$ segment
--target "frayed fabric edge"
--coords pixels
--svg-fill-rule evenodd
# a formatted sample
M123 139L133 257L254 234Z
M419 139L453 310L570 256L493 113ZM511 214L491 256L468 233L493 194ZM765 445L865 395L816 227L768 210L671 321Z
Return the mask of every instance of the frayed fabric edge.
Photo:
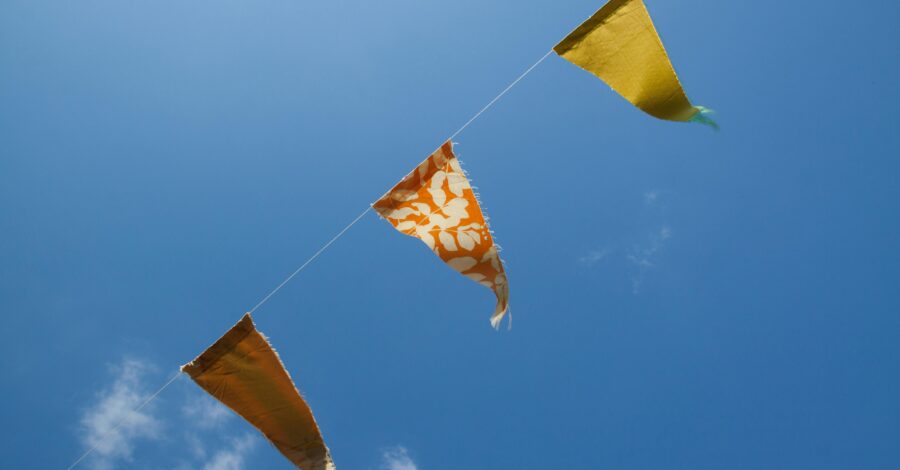
M507 264L500 255L502 249L499 243L494 239L495 235L490 223L490 217L487 210L482 202L477 188L473 185L472 180L464 166L463 162L455 151L455 147L459 143L451 141L451 148L454 156L458 162L461 170L469 183L471 189L490 233L492 244L496 247L498 259L503 269L503 275L505 279L506 285L507 298L505 299L506 307L499 311L495 311L490 320L490 324L495 330L499 330L501 322L505 316L509 316L509 328L511 331L512 319L509 304L508 292L509 290L509 276L506 268ZM502 301L498 297L498 302Z

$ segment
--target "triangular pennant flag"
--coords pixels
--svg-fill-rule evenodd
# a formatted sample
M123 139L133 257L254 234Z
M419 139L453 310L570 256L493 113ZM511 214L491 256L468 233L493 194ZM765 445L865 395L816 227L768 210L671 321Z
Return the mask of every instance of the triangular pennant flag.
M448 141L430 156L373 205L378 214L393 225L400 232L420 239L438 256L451 267L465 276L493 290L497 299L496 308L490 323L496 328L508 309L508 287L506 275L491 233L478 201L467 178L453 152L452 142Z
M334 470L334 464L310 409L299 393L276 353L266 339L256 330L249 312L227 333L196 359L182 368L200 387L241 416L262 432L273 445L300 470Z
M647 10L642 0L612 0L554 47L554 51L564 58L597 76L634 105L651 115L661 119L676 121L696 121L712 125L706 108L693 106L686 96Z

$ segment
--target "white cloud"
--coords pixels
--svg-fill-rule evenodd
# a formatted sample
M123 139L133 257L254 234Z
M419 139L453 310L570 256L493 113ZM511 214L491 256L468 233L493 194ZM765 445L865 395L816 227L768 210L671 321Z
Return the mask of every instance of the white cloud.
M592 266L596 264L609 256L613 251L612 249L608 248L604 248L599 250L590 250L587 254L583 256L578 259L579 262L588 266Z
M149 397L144 378L154 367L145 361L126 359L112 369L114 376L111 382L98 392L96 402L85 411L81 418L81 438L86 448L96 447L87 459L80 463L87 467L98 470L109 470L117 468L130 468L134 466L133 451L140 441L156 441L154 447L166 449L166 452L153 452L156 462L137 462L146 465L156 465L167 460L169 464L162 467L180 470L243 470L254 465L247 460L263 439L254 432L249 432L236 437L227 437L227 422L233 415L231 411L197 389L191 388L189 394L183 397L181 412L169 412L165 421L155 414L151 403L137 410ZM382 452L382 470L418 470L405 447L398 446ZM180 430L180 439L164 432L164 427L170 430Z
M160 437L161 424L158 419L151 415L147 408L136 410L149 396L143 383L143 376L151 367L146 363L132 359L127 359L113 369L115 377L111 385L98 394L98 401L84 412L81 418L81 425L83 432L81 439L86 447L91 448L96 446L88 463L93 469L106 469L113 468L117 461L131 462L135 441L142 439L156 439Z
M409 456L408 451L405 447L397 446L392 448L385 450L382 455L383 460L382 467L385 470L418 470L416 465Z
M194 432L187 432L184 438L184 441L193 458L199 460L205 460L207 456L206 446L202 439Z
M182 409L184 416L188 420L195 426L204 429L210 429L219 427L226 421L232 417L233 413L226 407L217 401L207 395L198 395L188 399Z
M638 294L644 278L647 272L655 267L656 259L659 253L663 248L666 242L672 235L671 229L667 226L663 226L657 231L651 234L648 245L644 246L635 246L627 257L634 267L635 270L631 277L632 283L632 293Z
M663 241L671 237L671 233L672 233L670 228L666 226L664 226L660 229L659 234L659 239Z
M643 192L643 207L640 215L635 215L635 220L642 221L638 234L640 240L636 243L628 242L609 244L601 249L592 250L577 259L578 263L591 267L611 259L620 260L623 255L627 263L633 294L639 294L645 278L650 271L656 269L661 253L673 234L672 230L665 222L664 214L670 192L657 189L651 189ZM655 229L646 230L654 226L659 227ZM642 222L649 222L653 225L647 225Z
M112 369L113 378L97 395L96 402L86 409L80 420L80 438L86 448L96 447L82 465L97 470L133 467L133 451L140 441L157 441L166 447L174 443L179 451L174 454L159 454L175 461L167 468L217 470L242 470L245 466L245 459L259 440L251 433L235 438L222 437L224 425L233 415L230 410L197 389L191 388L191 392L183 398L181 413L168 413L166 428L183 430L182 439L174 441L163 430L165 421L153 412L152 402L137 410L150 396L144 379L148 372L156 369L150 363L134 359L126 359Z
M230 447L220 450L213 455L212 459L203 466L203 470L244 470L245 458L256 446L258 439L255 435L249 433L239 438L232 439Z

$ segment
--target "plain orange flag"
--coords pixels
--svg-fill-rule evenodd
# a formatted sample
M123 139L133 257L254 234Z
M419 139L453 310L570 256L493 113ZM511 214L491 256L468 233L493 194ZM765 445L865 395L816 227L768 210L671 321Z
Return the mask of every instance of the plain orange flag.
M298 391L278 356L265 337L257 331L249 312L237 324L196 359L182 368L201 388L241 416L262 432L273 445L298 468L305 470L334 470L334 464L310 409Z

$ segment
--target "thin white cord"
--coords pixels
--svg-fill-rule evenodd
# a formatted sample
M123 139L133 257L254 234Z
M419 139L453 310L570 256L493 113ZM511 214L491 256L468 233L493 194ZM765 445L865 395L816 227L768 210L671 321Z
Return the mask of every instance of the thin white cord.
M371 210L371 205L327 243L283 281L248 312L252 314L299 273L354 225L367 213ZM452 140L456 137L516 85L526 76L546 59L554 51L551 49L510 84L469 120L447 140Z
M542 57L507 87L498 95L468 121L447 140L452 140L464 130L510 90L517 84L535 68L547 58L554 51L551 49Z
M108 437L122 426L126 420L124 416L115 426L100 436L96 444L89 449L70 465L67 470L71 470L74 468L87 457ZM159 389L149 397L131 412L137 412L139 411L151 402L164 390L182 375L180 369L175 375Z
M335 242L364 216L371 210L371 205L322 247L273 290L267 295L255 306L250 310L250 314L255 311L299 273ZM89 449L70 465L67 470L71 470L77 466L95 450L108 437L117 430L125 423L124 417L112 428L100 436L96 444ZM162 392L182 375L180 369L174 376L161 387L131 412L138 412L151 402Z
M371 210L370 205L349 224L317 251L306 261L256 304L248 313L253 313L289 282L342 236ZM491 107L551 54L554 50L550 50L487 104L448 139L452 141L456 137L472 123ZM72 470L94 451L108 436L120 428L126 420L122 420L101 436L97 443L83 454L73 463L66 470ZM180 369L174 376L159 389L132 411L139 411L151 402L164 390L182 375Z
M293 278L320 255L371 210L371 206L369 206L348 225L327 243L323 246L305 262L268 294L247 313L252 313L267 301Z

